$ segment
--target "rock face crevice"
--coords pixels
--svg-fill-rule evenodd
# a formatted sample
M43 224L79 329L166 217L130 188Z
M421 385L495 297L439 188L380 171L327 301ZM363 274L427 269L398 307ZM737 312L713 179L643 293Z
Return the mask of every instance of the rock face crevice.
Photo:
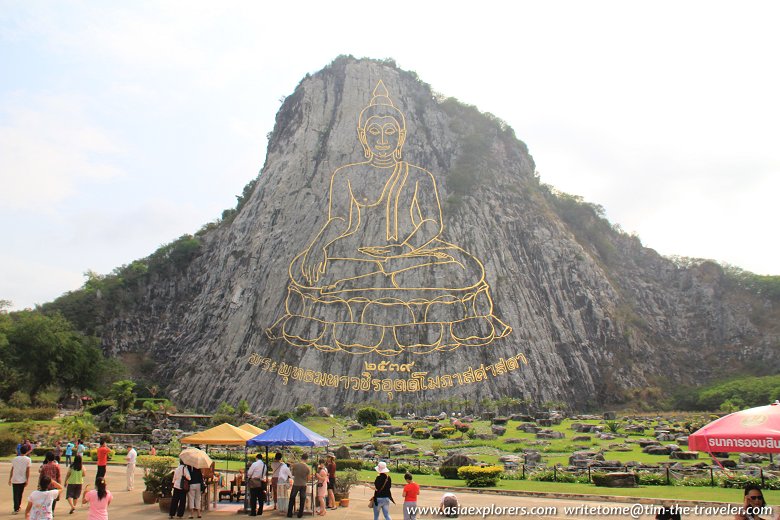
M569 214L535 176L534 163L525 146L502 122L435 94L414 75L385 62L339 58L324 70L304 79L282 105L268 147L267 159L252 194L234 220L203 234L200 254L183 270L150 281L134 306L104 323L103 346L112 353L144 351L158 360L159 376L179 405L208 409L220 402L247 399L255 410L288 409L303 402L336 408L352 402L392 399L402 403L456 396L472 398L514 396L541 402L562 400L574 409L618 401L631 389L709 380L727 367L743 368L738 361L749 350L752 360L778 367L778 330L754 324L755 309L772 305L729 285L715 263L683 268L642 246L638 239L607 228L596 213ZM458 245L482 261L495 315L512 327L512 334L483 345L417 355L405 353L392 361L409 370L367 370L373 379L364 384L366 368L382 362L383 358L324 351L271 338L264 332L285 313L291 259L306 248L327 219L331 173L342 165L366 160L357 136L357 117L381 79L395 104L406 113L407 138L403 150L404 159L431 172L436 180L444 216L442 239ZM462 375L450 385L424 391L405 381L402 388L381 381L457 373ZM518 366L476 381L467 373L514 357Z

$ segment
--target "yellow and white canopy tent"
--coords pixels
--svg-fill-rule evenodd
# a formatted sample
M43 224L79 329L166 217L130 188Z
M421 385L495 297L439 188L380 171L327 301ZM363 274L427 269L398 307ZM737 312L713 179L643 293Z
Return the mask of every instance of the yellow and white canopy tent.
M258 435L244 429L236 427L228 423L224 423L209 429L199 432L181 439L182 444L224 445L235 446L246 446L246 441Z
M245 423L238 427L239 428L245 430L254 434L254 435L258 435L265 432L265 430L257 427L249 423Z

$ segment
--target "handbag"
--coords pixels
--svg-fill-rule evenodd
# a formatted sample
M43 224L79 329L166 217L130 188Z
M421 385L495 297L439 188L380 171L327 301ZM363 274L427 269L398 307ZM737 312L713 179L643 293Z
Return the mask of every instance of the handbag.
M369 508L374 508L376 504L376 492L375 490L375 495L370 498L368 505ZM382 487L379 491L381 491L385 489L386 486L387 488L388 479L386 478L384 483Z
M182 476L180 483L180 489L183 491L189 491L190 487L190 481L185 478L187 477Z
M261 478L253 477L255 478L250 478L248 482L248 487L251 489L261 488L264 487L265 483L263 479Z

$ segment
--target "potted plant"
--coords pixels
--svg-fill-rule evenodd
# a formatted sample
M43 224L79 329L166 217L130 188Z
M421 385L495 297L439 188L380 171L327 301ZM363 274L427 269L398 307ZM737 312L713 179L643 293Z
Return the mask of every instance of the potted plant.
M334 498L343 507L348 507L349 503L349 495L351 487L359 483L360 483L358 470L352 469L348 469L338 473L337 476L334 491Z
M169 469L168 473L161 479L160 491L159 495L158 504L161 512L167 513L169 512L173 491L173 470Z
M142 494L143 500L145 504L154 504L158 499L162 490L162 480L171 470L171 466L175 463L175 459L171 457L155 456L138 456L138 463L143 470L143 478L146 488Z

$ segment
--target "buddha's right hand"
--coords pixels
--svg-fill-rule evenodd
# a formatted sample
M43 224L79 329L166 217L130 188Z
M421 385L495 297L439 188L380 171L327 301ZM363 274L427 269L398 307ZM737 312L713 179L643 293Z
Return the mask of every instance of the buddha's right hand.
M315 285L326 271L327 255L325 251L320 249L310 249L303 259L301 270L305 280L311 285Z

